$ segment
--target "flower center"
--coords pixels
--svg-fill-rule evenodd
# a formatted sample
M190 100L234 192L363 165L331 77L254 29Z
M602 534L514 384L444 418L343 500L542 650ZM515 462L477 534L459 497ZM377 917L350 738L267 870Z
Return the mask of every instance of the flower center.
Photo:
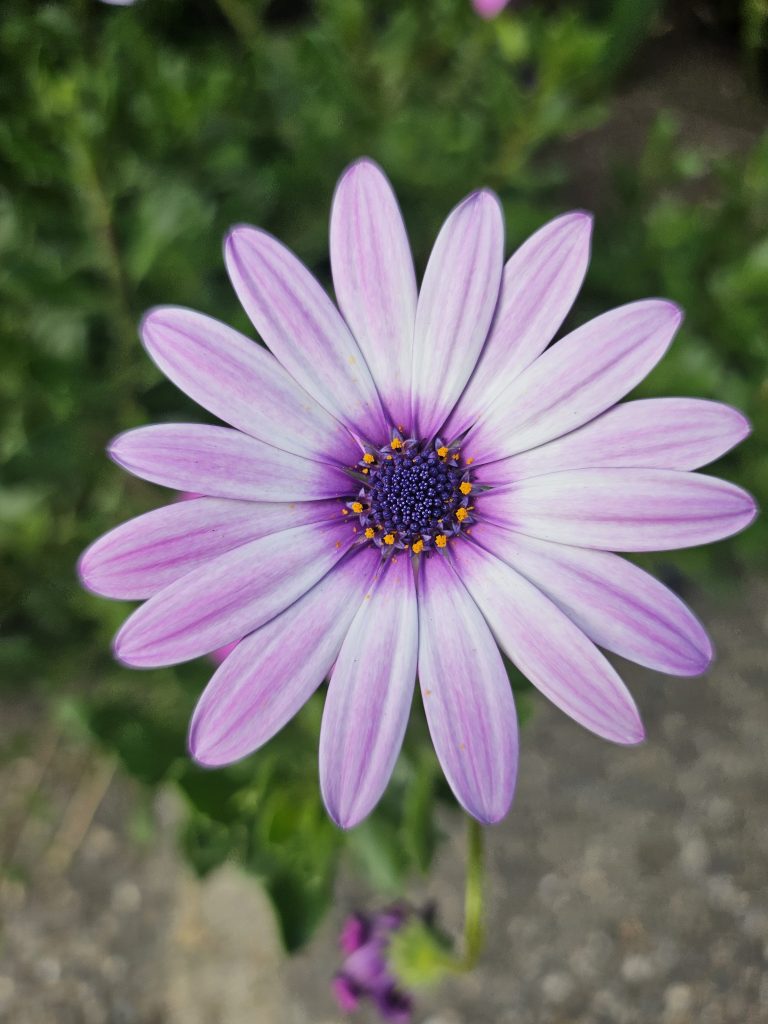
M364 479L357 500L347 503L347 510L358 516L365 538L385 550L410 548L416 555L433 547L444 548L451 537L458 534L472 522L470 498L472 490L468 469L462 462L458 447L444 445L439 439L429 444L415 439L405 439L397 432L388 446L367 451L356 469Z

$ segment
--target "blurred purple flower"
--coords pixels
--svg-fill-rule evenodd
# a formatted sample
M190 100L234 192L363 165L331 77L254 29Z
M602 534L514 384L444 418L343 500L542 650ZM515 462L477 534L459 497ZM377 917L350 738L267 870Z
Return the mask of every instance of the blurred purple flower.
M483 18L490 19L499 14L505 7L509 5L510 0L472 0L472 4L476 12Z
M129 430L110 443L110 455L124 470L164 486L208 495L155 510L110 532L81 556L80 578L96 594L145 601L115 637L115 654L124 664L148 668L183 662L241 640L211 679L192 717L188 747L198 763L217 767L243 758L273 737L331 673L320 735L320 787L330 815L342 828L357 825L375 806L390 779L408 721L417 669L427 721L442 768L461 806L485 824L502 819L512 800L517 768L517 724L512 691L499 649L555 704L595 734L624 745L643 740L641 719L631 695L598 646L667 674L694 675L705 671L713 654L705 629L677 596L639 567L611 553L675 549L715 541L745 528L755 516L754 499L731 483L693 472L744 439L750 426L740 412L719 403L679 397L621 402L663 357L683 318L677 306L659 298L634 302L599 316L550 346L579 290L588 264L592 221L583 211L566 214L541 227L504 265L504 220L499 200L487 189L473 193L453 210L439 233L419 293L407 235L392 188L379 166L361 159L342 175L333 202L330 249L337 308L305 266L273 236L250 226L235 227L226 240L225 256L232 283L254 325L272 353L204 314L173 307L154 309L142 322L143 342L160 369L199 404L231 425L165 424Z
M389 967L387 953L392 937L413 916L413 912L401 907L393 907L369 916L356 913L347 918L340 934L340 946L345 956L343 966L332 981L332 991L341 1010L346 1013L354 1012L363 1000L371 999L383 1019L394 1024L407 1024L411 1019L413 1004L412 997L400 988Z

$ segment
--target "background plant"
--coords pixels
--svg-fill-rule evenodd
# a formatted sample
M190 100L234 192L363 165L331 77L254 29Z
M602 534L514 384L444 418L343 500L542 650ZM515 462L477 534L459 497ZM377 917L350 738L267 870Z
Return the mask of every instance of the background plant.
M102 453L108 439L128 426L202 415L155 370L138 343L135 325L143 309L157 303L190 304L250 332L222 270L220 239L231 224L245 219L277 233L327 282L327 217L332 188L344 164L365 152L384 164L397 189L421 267L443 215L466 191L486 183L501 193L511 246L565 204L569 176L557 146L599 124L640 40L659 23L659 0L532 3L487 24L462 0L319 0L315 4L237 0L149 0L124 10L79 0L31 6L27 0L5 0L0 37L0 316L1 608L0 667L4 687L32 687L111 751L149 788L172 781L185 797L188 813L182 841L192 863L202 872L233 857L266 882L291 949L307 938L329 899L342 846L368 871L376 889L397 892L407 873L427 870L436 844L435 803L446 796L417 711L388 796L368 823L344 836L330 825L318 800L315 763L321 696L259 754L225 771L203 773L190 764L183 749L188 716L211 668L203 663L137 675L114 665L108 645L125 609L80 592L73 569L79 552L105 529L168 498L116 470ZM755 440L725 464L723 473L768 498L768 338L768 140L742 161L681 150L672 124L662 118L640 165L617 170L590 277L573 320L645 294L666 294L685 306L689 317L679 342L646 386L649 394L708 394L744 407L755 422ZM678 565L702 575L724 560L765 564L765 529L761 526L710 554L692 552ZM748 54L759 76L762 30L754 3L743 23ZM524 684L512 674L526 712Z

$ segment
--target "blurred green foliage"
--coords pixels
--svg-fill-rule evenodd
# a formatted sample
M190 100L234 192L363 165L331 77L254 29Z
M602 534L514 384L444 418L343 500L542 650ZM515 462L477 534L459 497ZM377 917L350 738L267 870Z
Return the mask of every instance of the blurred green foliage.
M331 827L320 804L315 763L322 695L259 754L225 771L202 772L185 755L186 721L212 667L204 662L141 675L118 668L109 657L109 641L128 608L83 594L74 577L77 555L92 539L119 522L168 498L117 470L102 453L107 440L124 428L150 421L201 418L202 412L162 379L139 345L135 325L143 309L157 303L190 304L250 332L222 271L221 237L234 221L257 222L283 239L327 282L327 214L334 184L344 165L365 152L382 162L398 190L420 267L444 213L466 192L484 183L497 189L505 205L511 246L557 209L568 177L554 145L600 124L619 74L661 7L659 0L532 4L487 24L473 15L467 0L317 0L316 4L253 0L146 0L127 10L80 0L29 5L28 0L4 0L0 31L0 463L3 475L0 508L0 668L4 686L35 687L57 700L70 693L69 710L147 787L173 781L188 804L183 846L200 872L233 858L261 877L273 898L290 949L307 938L328 902L342 846L379 888L395 892L409 872L428 869L437 839L435 800L447 796L417 707L402 757L382 806L363 826L346 835ZM757 438L723 470L768 498L766 393L768 365L768 143L744 161L709 161L681 150L663 121L641 165L618 173L611 217L598 227L595 261L577 317L648 294L664 293L687 307L688 323L672 354L649 382L649 393L705 394L732 401L751 412ZM753 561L766 557L762 527L727 549ZM524 683L513 676L523 712L528 709Z

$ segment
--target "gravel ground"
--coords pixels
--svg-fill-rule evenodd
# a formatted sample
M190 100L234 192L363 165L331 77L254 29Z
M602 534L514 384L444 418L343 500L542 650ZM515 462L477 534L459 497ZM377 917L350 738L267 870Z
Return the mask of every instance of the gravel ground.
M621 749L595 739L542 700L523 737L519 789L513 811L502 825L489 831L488 944L482 963L472 975L449 982L420 998L417 1024L753 1024L768 1021L768 810L767 583L754 581L721 608L694 599L712 628L720 659L704 680L673 680L628 667L625 674L643 711L649 738L642 748ZM144 846L135 839L139 793L105 763L48 730L3 766L0 795L6 870L0 892L3 938L0 954L0 1020L21 1024L330 1024L337 1020L327 983L337 964L335 937L342 915L366 898L361 880L346 872L339 885L338 907L307 951L288 963L281 956L271 911L259 887L230 867L201 884L190 877L173 850L175 807L167 794L157 803L154 840ZM464 849L460 821L446 817L449 836L427 888L413 888L413 901L435 900L447 930L460 934ZM20 703L2 709L6 740L30 727L39 709Z

